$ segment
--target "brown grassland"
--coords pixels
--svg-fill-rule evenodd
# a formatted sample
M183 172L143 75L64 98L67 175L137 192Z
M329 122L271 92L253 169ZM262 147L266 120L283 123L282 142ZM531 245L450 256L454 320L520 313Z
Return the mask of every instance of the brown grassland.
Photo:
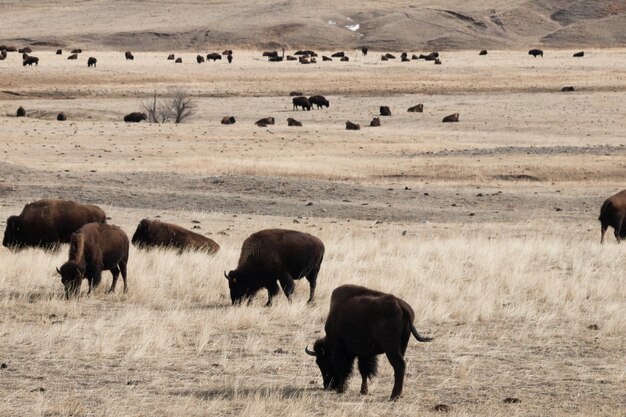
M56 254L31 249L16 253L0 247L0 363L0 416L160 416L241 415L396 416L435 415L435 404L448 404L452 416L624 416L626 400L626 282L623 269L626 247L610 237L600 246L598 214L602 200L623 188L626 165L626 49L592 49L581 59L571 58L573 50L547 51L544 58L533 59L523 50L493 51L481 58L475 50L443 53L440 67L424 62L382 62L373 50L366 58L350 51L350 63L267 63L257 51L235 51L234 63L195 64L195 53L182 53L183 65L167 61L164 52L138 52L134 61L125 61L122 51L85 51L76 62L41 50L39 66L23 68L15 52L0 64L0 227L27 202L43 198L66 198L100 205L130 236L141 218L156 216L206 234L222 246L218 255L130 250L128 293L106 294L110 273L95 294L66 302L55 268L67 258L67 244ZM398 402L389 402L393 371L383 356L367 397L358 394L358 376L344 395L323 391L318 367L303 349L322 334L332 289L348 282L393 293L413 305L417 330L435 340L429 344L409 341L404 394ZM291 228L316 234L327 245L315 305L307 305L308 283L299 281L291 304L282 295L267 309L263 291L250 306L231 307L223 271L235 268L243 238L266 226ZM165 96L182 87L195 100L195 115L185 124L124 124L121 119L155 91ZM327 95L330 109L293 112L289 91ZM376 128L367 127L381 105L389 105L393 113ZM258 129L253 121L266 116L276 117L277 125ZM442 116L459 111L460 123L441 124ZM346 120L362 124L362 131L345 131ZM407 107L424 102L424 113L406 113ZM303 121L302 128L286 127L287 116ZM222 116L236 116L236 125L220 126ZM98 68L86 68L87 56L98 57ZM27 110L27 118L13 117L20 104ZM68 114L65 123L54 120L59 110ZM504 403L506 397L520 398L519 404ZM577 91L560 92L568 84Z

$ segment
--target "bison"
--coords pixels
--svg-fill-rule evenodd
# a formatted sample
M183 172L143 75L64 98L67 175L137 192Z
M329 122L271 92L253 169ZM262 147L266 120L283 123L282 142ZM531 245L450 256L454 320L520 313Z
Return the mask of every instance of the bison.
M575 53L574 52L573 57L584 57L585 54L584 51L580 51Z
M623 223L626 216L626 190L623 190L605 200L601 208L600 215L598 219L601 223L601 243L604 243L604 234L609 226L613 227L615 239L619 242L626 237L626 224Z
M302 123L301 122L296 120L292 118L287 118L288 126L297 127L301 127L302 125Z
M316 95L317 96L313 96L309 97L309 101L311 104L311 106L316 105L319 110L323 107L329 108L329 102L324 96Z
M360 130L360 125L358 124L352 123L354 122L347 121L346 124L346 130Z
M88 67L93 67L95 68L97 63L97 59L94 57L89 57L88 60Z
M134 56L131 51L126 51L125 54L125 59L128 60L134 60Z
M72 54L77 54L82 53L82 49L80 48L76 48L72 50L71 51Z
M59 121L65 121L67 118L64 112L61 112L57 114L56 120Z
M222 55L218 53L210 53L208 54L207 55L207 63L209 60L213 60L214 62L222 59Z
M263 57L269 57L267 58L277 57L279 56L278 52L274 50L275 51L264 51L262 54Z
M226 55L226 56L234 54L233 53L233 51L231 50L224 50L222 53L222 55Z
M7 54L6 50L0 50L0 60L5 60L7 56Z
M271 56L268 58L268 62L281 62L283 61L283 57L281 56Z
M89 293L98 286L101 280L101 271L110 270L113 277L109 293L114 292L120 271L124 282L124 292L128 291L127 280L127 265L129 253L129 239L120 227L101 223L90 223L83 226L71 235L69 255L69 260L56 270L61 276L61 280L64 286L66 299L79 294L82 280L87 278L89 285Z
M404 56L402 57L401 58L401 62L410 62L410 58L406 57L408 56Z
M421 103L419 104L418 104L409 108L408 108L407 112L423 112L423 104Z
M441 65L442 63L440 59L438 58L437 57L434 61L434 64L437 65Z
M275 119L272 117L266 117L255 122L256 125L260 127L266 127L269 125L274 125L275 123Z
M484 56L488 54L488 51L486 49L482 49L479 53L480 56Z
M291 91L289 94L289 96L303 96L303 93L299 91Z
M389 107L387 106L380 106L379 111L381 116L391 116L391 111Z
M341 58L345 56L345 53L342 51L338 52L336 52L331 55L331 57L336 58Z
M19 54L20 53L24 53L29 54L33 52L31 48L29 47L24 47L26 48L22 48L18 49Z
M340 58L340 61L343 62L349 62L349 58L348 56L344 56Z
M564 92L574 92L575 90L574 86L565 86L563 87L562 87L561 91Z
M69 243L71 234L84 225L93 222L106 223L106 216L103 210L93 205L85 205L72 201L44 199L25 205L19 216L11 216L7 219L3 242L3 246L10 248L19 249L27 247L37 247L47 249L58 249L61 243Z
M310 102L308 98L303 96L298 96L300 97L294 97L292 100L293 105L293 109L297 111L298 107L302 107L302 110L305 110L310 111L312 107Z
M289 300L294 290L294 281L305 277L309 281L310 289L309 304L314 301L317 276L322 262L325 249L321 240L310 234L297 231L281 229L267 229L255 233L249 236L243 243L237 269L224 274L229 284L231 300L233 304L239 303L245 299L251 300L254 295L262 288L268 289L268 297L267 306L272 305L272 299L279 291L277 280Z
M146 113L140 112L133 112L128 114L123 118L124 122L131 123L138 123L142 121L147 119L147 117Z
M233 60L233 56L234 55L231 54L227 55L227 60L229 64L231 64Z
M374 117L370 123L370 127L379 127L381 126L381 122L379 117Z
M24 117L26 116L26 112L24 108L21 106L17 109L16 113L16 117Z
M205 61L204 57L201 55L197 55L196 59L198 64L204 63Z
M459 113L455 113L444 117L442 120L443 123L455 122L459 122Z
M420 54L418 58L419 59L423 59L427 61L432 61L436 60L439 56L439 53L437 52L431 52L431 53L424 55L425 54Z
M57 49L56 51L56 55L62 55L62 49Z
M367 47L363 47L362 46L361 51L364 57L365 56L366 56L368 52L369 48Z
M236 122L236 120L234 116L226 116L222 118L221 123L223 125L228 125L235 124Z
M77 54L72 54L66 59L71 60L77 60L78 56Z
M368 382L377 372L377 355L385 353L394 371L394 384L390 399L394 400L400 397L402 392L406 365L404 357L411 334L420 342L430 342L432 338L421 336L414 326L414 311L408 303L393 295L354 285L342 285L334 290L331 295L330 308L325 325L325 337L316 340L312 351L305 347L305 352L315 358L322 375L324 388L337 390L340 394L344 392L353 367L354 360L358 357L358 367L362 380L360 393L364 395L368 393Z
M175 59L175 63L183 63L182 57L177 58Z
M159 247L177 248L181 254L184 250L194 250L205 251L210 254L214 254L218 252L220 247L217 243L205 236L195 233L180 226L156 220L143 219L139 224L132 238L132 244L140 248Z
M32 56L28 56L24 59L23 60L23 66L30 65L28 66L32 66L34 64L38 66L39 58L37 57Z
M528 54L531 55L536 58L537 56L541 56L543 59L543 51L539 49L533 49L529 50Z
M326 56L322 56L322 60L325 61L332 61L332 58Z
M167 58L167 60L173 60L175 59L175 55L173 54L169 54Z
M294 56L288 55L287 55L285 59L288 61L295 61L299 59Z

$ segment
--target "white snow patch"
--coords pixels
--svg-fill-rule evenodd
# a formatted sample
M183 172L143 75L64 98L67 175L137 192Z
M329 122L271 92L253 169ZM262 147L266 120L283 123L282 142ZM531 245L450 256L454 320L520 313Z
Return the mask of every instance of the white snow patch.
M355 25L350 25L344 26L349 30L354 32L360 29L360 24L353 24Z

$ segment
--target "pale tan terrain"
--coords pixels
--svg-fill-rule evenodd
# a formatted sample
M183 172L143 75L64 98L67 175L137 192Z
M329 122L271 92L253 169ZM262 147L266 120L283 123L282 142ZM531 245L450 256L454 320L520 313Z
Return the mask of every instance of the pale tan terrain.
M451 406L449 415L612 416L624 414L626 291L622 265L624 246L615 244L610 230L606 245L600 245L598 215L602 200L624 187L625 158L626 50L592 49L581 59L571 58L573 50L548 51L544 59L529 57L525 51L456 52L442 54L443 64L380 62L376 50L366 57L351 55L351 62L310 65L265 62L258 51L235 52L235 62L197 65L194 52L183 53L183 65L165 60L167 53L139 52L131 63L118 51L85 52L76 63L47 51L33 53L41 58L39 67L23 68L16 53L0 64L0 226L26 203L44 197L67 198L100 205L131 236L142 217L159 217L208 235L223 247L216 256L131 250L128 294L106 295L110 273L94 296L65 301L55 269L67 258L67 246L52 254L34 250L13 253L0 247L0 364L0 416L31 415L35 416L358 415L434 415L433 406L442 403ZM343 283L360 284L396 294L414 306L419 331L436 339L431 344L409 342L404 396L389 404L393 372L383 356L368 396L359 396L357 376L344 396L322 390L318 368L303 348L322 334L331 291ZM299 281L292 304L281 295L272 308L264 308L265 292L259 293L252 306L231 307L223 272L236 266L241 242L251 233L265 227L293 228L319 235L327 247L315 306L306 306L307 284ZM185 124L124 124L121 118L153 93L170 95L174 88L184 88L195 100L196 114ZM289 91L326 95L332 104L328 110L293 111ZM382 104L394 112L376 129L367 126ZM257 128L254 120L274 115L277 125ZM459 111L461 122L442 125L441 117ZM359 132L344 131L346 119L362 124ZM303 128L286 127L287 116L303 121ZM407 107L424 102L424 113L406 113ZM236 116L235 126L221 126L222 116ZM99 67L87 69L86 58L96 55ZM27 118L13 117L20 104L27 110ZM68 115L66 123L54 120L60 110ZM521 399L517 405L502 402L508 396ZM564 85L575 85L575 93L560 92Z

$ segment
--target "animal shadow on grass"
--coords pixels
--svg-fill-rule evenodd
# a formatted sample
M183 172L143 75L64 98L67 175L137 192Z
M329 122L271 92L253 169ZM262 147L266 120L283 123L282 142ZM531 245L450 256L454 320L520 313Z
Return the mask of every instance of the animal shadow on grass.
M253 397L257 396L266 397L271 397L275 398L277 396L284 399L296 398L308 393L323 392L321 388L308 387L304 388L298 387L268 388L240 388L236 389L228 387L229 388L219 388L200 390L182 390L169 392L171 395L182 396L193 396L200 399L207 400L222 399L231 400L237 398Z

